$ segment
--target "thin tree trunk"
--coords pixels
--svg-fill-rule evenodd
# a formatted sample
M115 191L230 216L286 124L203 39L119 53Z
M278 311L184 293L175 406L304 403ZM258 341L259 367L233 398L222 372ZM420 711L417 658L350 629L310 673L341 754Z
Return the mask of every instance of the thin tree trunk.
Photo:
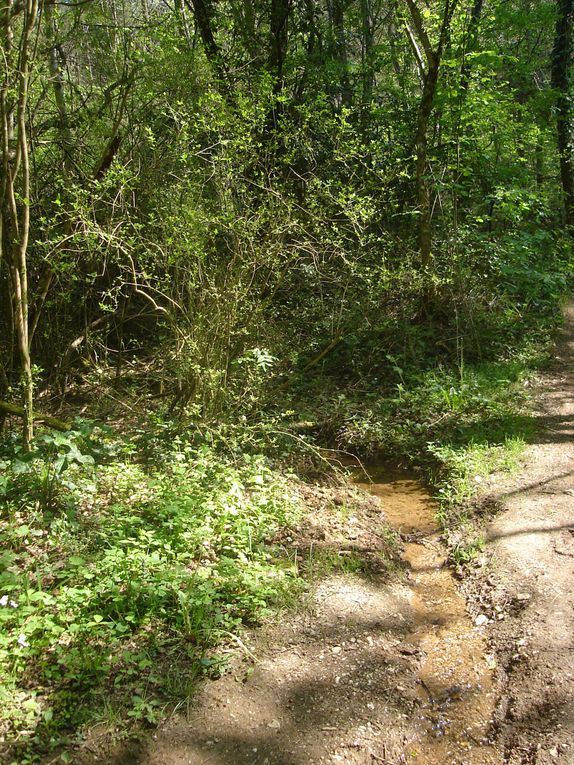
M426 269L430 263L432 255L432 208L428 177L428 131L435 98L441 61L457 0L445 0L444 10L438 42L434 48L425 28L422 15L415 0L406 0L414 28L426 60L426 69L423 80L423 88L418 110L415 140L416 167L415 172L419 220L419 249L421 266Z
M415 141L416 163L416 178L419 219L419 247L421 264L425 269L430 263L432 251L432 216L427 167L428 155L428 127L433 108L439 69L438 61L434 61L429 67L425 77L422 95L417 118L417 128Z
M574 230L574 172L571 142L572 132L571 128L572 114L569 69L570 62L572 55L572 27L574 8L574 0L558 0L558 15L556 23L554 46L552 51L551 84L556 93L556 123L561 182L563 193L565 223L568 230Z
M72 426L71 423L63 420L39 413L34 413L34 420L43 422L49 427L61 431L66 431L70 430ZM12 404L11 403L0 399L0 414L6 416L6 415L24 418L26 417L26 410L22 407Z
M226 101L230 106L234 106L235 102L229 84L228 76L223 61L220 48L215 38L212 22L212 17L211 6L209 0L185 0L186 4L191 8L197 28L201 37L206 56L216 76L219 88Z
M58 142L61 150L63 171L65 176L69 176L74 164L72 152L74 144L69 123L68 111L64 91L64 83L60 60L60 54L57 42L57 31L52 2L46 2L44 6L45 24L48 41L48 66L58 114Z
M342 5L342 0L329 0L328 4L329 16L332 32L333 46L334 56L340 68L339 76L340 90L339 97L342 106L350 106L352 102L352 90L349 80L347 48L344 19L344 11Z
M463 59L461 67L460 85L461 89L465 94L468 89L471 70L469 55L475 51L477 47L479 26L483 8L484 0L474 0L472 8L470 12L470 18L466 38L463 54Z
M269 54L269 70L272 74L274 79L273 90L276 95L283 89L284 65L287 47L288 33L288 21L290 9L290 0L271 0L270 29Z
M30 224L30 179L29 152L26 117L30 71L32 35L38 20L38 0L27 0L26 4L16 10L10 0L2 10L0 39L5 65L0 94L0 129L2 136L2 179L0 183L0 258L8 264L17 343L22 378L23 420L23 436L25 445L29 449L33 436L33 379L30 348L28 309L28 278L27 259ZM14 30L21 12L23 17L21 24L18 45L14 44Z
M372 100L374 80L373 49L374 40L372 10L371 5L371 0L361 0L362 32L362 119L364 128L367 125L369 112Z

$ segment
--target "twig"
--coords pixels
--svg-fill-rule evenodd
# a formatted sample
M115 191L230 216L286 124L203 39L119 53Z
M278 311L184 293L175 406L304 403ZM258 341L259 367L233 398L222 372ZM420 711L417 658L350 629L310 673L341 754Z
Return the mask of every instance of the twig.
M236 634L225 630L218 630L219 634L225 635L233 640L244 652L247 655L251 658L254 663L260 664L261 662Z

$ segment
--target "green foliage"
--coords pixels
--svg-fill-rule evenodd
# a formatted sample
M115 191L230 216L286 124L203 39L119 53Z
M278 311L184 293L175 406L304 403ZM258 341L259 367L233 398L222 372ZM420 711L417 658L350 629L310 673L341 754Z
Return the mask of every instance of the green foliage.
M24 758L61 744L76 728L102 714L103 699L135 721L155 724L170 698L173 673L161 667L175 666L187 677L190 693L197 677L220 672L221 662L208 652L243 624L255 622L299 584L294 568L273 549L273 534L298 518L298 506L261 457L252 456L234 464L207 447L195 448L181 444L166 455L166 467L158 471L117 458L96 466L82 458L73 483L59 480L58 491L51 494L50 515L44 514L44 461L47 457L52 481L60 455L77 458L71 447L74 437L41 440L49 455L42 454L42 447L24 464L34 466L41 480L28 484L14 505L14 489L3 497L1 521L3 545L0 555L0 660L6 671L1 685L3 738ZM11 449L13 455L3 457L19 481L19 451ZM56 514L56 507L69 510Z
M497 472L512 472L520 466L520 457L525 447L525 441L519 436L506 436L501 444L471 442L465 445L441 444L429 444L429 450L435 459L443 478L438 480L438 491L441 501L442 511L455 510L464 510L465 503L476 493L491 474Z
M307 558L302 564L308 577L312 580L319 580L334 573L347 574L357 574L365 572L365 562L360 555L351 551L340 551L326 550L310 547Z
M564 228L555 134L557 93L549 86L556 9L553 0L485 3L477 20L459 3L448 30L425 136L417 135L423 109L420 65L406 31L419 34L404 3L287 3L281 35L266 3L207 3L207 19L197 19L197 4L110 3L57 5L39 16L30 83L29 142L31 231L26 254L32 359L42 368L36 387L55 394L74 392L93 410L133 415L133 440L120 442L80 421L69 434L39 434L30 453L9 436L0 450L2 549L0 580L1 658L9 669L0 700L8 737L20 734L33 754L78 726L108 693L135 721L155 723L168 696L192 687L198 675L221 671L211 645L241 624L253 621L297 583L294 573L273 549L273 533L297 516L283 486L258 454L263 447L276 464L327 463L317 444L441 465L440 487L445 514L466 501L491 471L512 466L537 425L527 405L533 370L542 365L573 270L571 238ZM4 398L18 391L15 296L8 258L0 261L0 336L7 341L0 360L0 392ZM419 254L422 179L428 185L432 252L424 265ZM442 0L429 0L420 20L436 47L445 10ZM357 564L337 557L314 562L315 570ZM423 137L427 145L423 179L415 159ZM474 542L453 554L463 563L479 548ZM6 60L18 60L17 45Z
M106 452L106 448L94 436L94 427L92 423L78 419L76 423L77 429L64 433L56 432L46 432L36 436L32 450L26 450L20 436L13 436L2 444L0 455L0 501L13 510L31 506L42 513L48 513L57 509L59 502L59 493L66 489L71 498L78 487L74 482L74 474L78 472L78 468L87 467L95 464L95 458L101 458ZM89 475L84 470L84 476Z
M465 542L459 541L451 547L450 556L450 560L456 567L461 568L469 565L475 562L480 555L484 550L486 542L482 536Z
M516 359L502 362L452 368L432 368L424 372L401 369L395 365L395 374L402 379L387 393L368 391L359 399L339 395L336 401L329 403L329 420L322 426L329 429L340 445L366 455L402 455L419 461L426 454L428 459L436 457L432 441L441 444L449 441L462 445L473 442L497 445L511 434L528 439L532 434L534 425L526 410L529 393L529 368L526 360Z

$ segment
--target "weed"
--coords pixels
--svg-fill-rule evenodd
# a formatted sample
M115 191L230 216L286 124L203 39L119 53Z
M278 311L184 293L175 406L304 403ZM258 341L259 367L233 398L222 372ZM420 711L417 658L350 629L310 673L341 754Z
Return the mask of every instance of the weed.
M396 551L401 545L401 537L399 531L388 526L382 526L380 530L381 535L385 542L392 551Z
M159 469L129 462L120 450L87 460L77 458L75 436L65 439L40 440L40 451L25 462L26 471L18 472L22 454L10 444L1 457L9 469L1 498L0 601L0 661L6 670L0 685L0 732L19 761L30 761L65 741L68 733L101 716L131 720L133 724L155 724L178 689L175 675L181 676L188 697L199 676L216 676L223 668L213 648L245 624L252 624L299 587L296 570L269 543L278 530L295 522L300 512L285 483L272 472L263 457L246 455L241 461L224 458L209 446L194 447L178 442ZM62 481L63 467L73 480Z
M450 553L450 561L457 567L463 567L473 563L485 549L486 541L482 536L477 538L466 540L462 540L451 546Z
M352 551L344 551L319 548L312 546L309 549L307 560L304 566L307 576L312 580L319 580L335 573L350 574L355 574L363 572L365 567L364 561L360 555Z
M441 445L434 443L428 445L429 452L433 455L439 468L439 476L437 480L439 497L443 513L456 508L461 509L464 505L482 486L488 476L497 471L514 472L520 465L520 459L525 447L525 441L519 437L505 438L502 444L493 445L473 442L463 446L448 444Z

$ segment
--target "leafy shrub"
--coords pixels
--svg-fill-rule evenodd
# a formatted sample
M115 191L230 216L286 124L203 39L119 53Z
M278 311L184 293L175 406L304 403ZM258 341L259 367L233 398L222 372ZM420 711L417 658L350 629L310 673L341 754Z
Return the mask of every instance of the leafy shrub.
M189 679L218 667L206 652L243 624L255 622L287 592L299 586L295 570L274 550L272 539L277 530L295 521L299 512L284 483L275 476L260 455L232 462L208 447L176 446L159 470L116 458L98 466L83 457L73 437L40 439L37 452L22 462L30 473L13 472L14 464L21 460L21 452L15 447L12 460L2 457L11 471L2 499L0 521L2 544L0 555L0 662L6 671L0 689L0 728L5 741L20 741L13 751L26 758L62 741L66 731L74 730L102 707L102 698L109 694L134 720L156 721L169 694L170 672L164 675L156 669L163 662L184 661ZM37 475L43 492L45 464L50 465L49 485L63 486L62 475L67 459L74 476L75 513L45 514L37 499ZM33 479L17 503L14 496L22 474Z

